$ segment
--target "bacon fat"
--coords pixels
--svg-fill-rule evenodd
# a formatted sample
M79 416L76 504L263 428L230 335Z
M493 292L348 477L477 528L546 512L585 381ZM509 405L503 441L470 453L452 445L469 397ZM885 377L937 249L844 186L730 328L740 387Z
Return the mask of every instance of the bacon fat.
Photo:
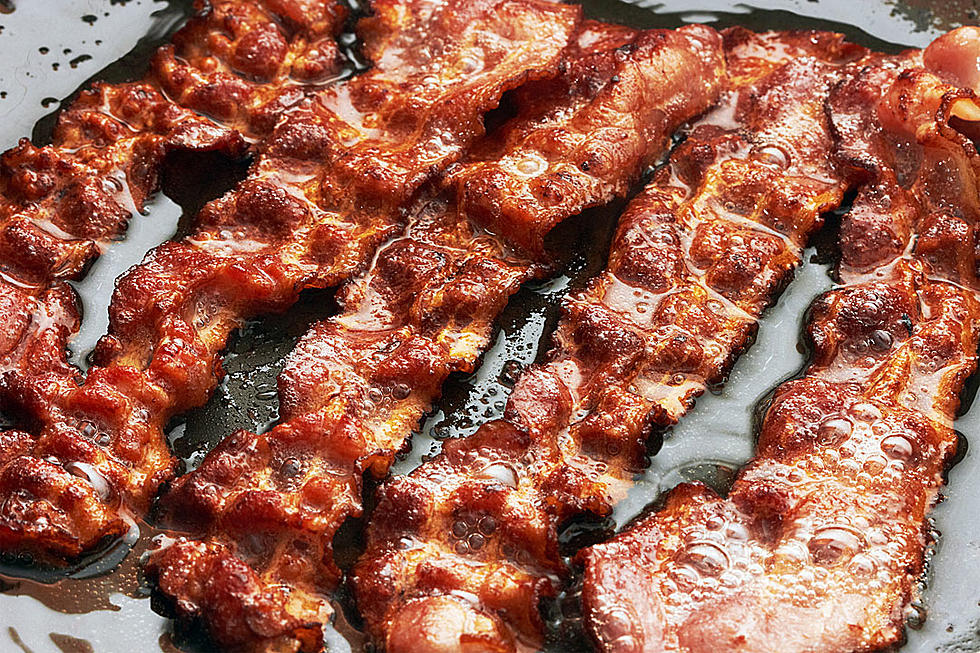
M423 183L455 160L482 131L482 117L510 87L551 72L578 19L578 8L559 4L507 0L428 2L420 0L379 0L359 27L364 50L376 64L371 71L303 96L265 139L247 178L234 190L206 206L196 218L190 236L161 245L119 280L110 308L110 332L98 344L94 365L81 385L73 375L41 374L7 376L5 390L40 435L16 434L0 478L4 502L4 546L69 558L91 550L107 537L125 531L128 513L145 514L160 485L175 476L176 464L163 431L170 417L205 402L221 377L219 354L230 332L250 316L288 309L303 288L336 286L369 261L376 247L400 228L406 203ZM276 2L287 12L307 5Z
M103 538L125 532L125 525L106 508L118 490L95 468L111 440L82 409L75 423L43 426L60 431L55 436L37 438L37 430L53 403L48 396L80 384L82 375L66 361L66 348L81 321L74 293L65 281L81 278L94 258L125 231L129 218L141 210L148 196L157 189L161 163L174 150L218 151L241 157L250 142L264 135L280 110L308 86L315 86L336 71L339 63L333 36L342 23L346 12L333 2L307 6L291 1L218 0L198 3L199 13L157 54L145 80L120 85L96 84L60 115L51 146L36 147L26 140L0 157L0 367L0 397L25 429L0 433L0 549L50 556L77 555ZM138 443L119 458L123 466L139 461ZM235 112L217 111L215 102L235 104ZM302 84L294 80L299 69L309 71ZM261 71L248 63L263 60Z
M558 77L521 87L518 114L478 145L473 154L449 173L440 191L418 203L407 231L382 248L369 271L342 292L343 314L315 326L292 355L280 380L283 422L264 435L237 433L207 456L199 469L180 479L162 502L175 522L205 532L205 539L180 541L152 557L150 567L160 586L185 615L202 615L223 642L265 636L226 616L239 613L256 597L270 597L279 612L301 604L302 612L292 615L294 625L322 623L329 611L323 601L309 598L334 587L339 576L331 545L334 534L348 516L361 514L361 479L366 473L383 476L451 371L471 370L488 341L493 320L520 283L541 270L533 255L544 232L560 220L623 193L653 159L665 150L670 131L714 101L721 73L720 38L708 28L643 33L587 23L565 56ZM663 68L696 71L701 85L664 88L656 74ZM529 198L522 206L501 206L492 199L520 193Z
M784 383L775 392L761 428L756 458L741 471L727 499L698 484L683 484L668 494L665 507L621 535L584 553L585 575L583 597L589 631L604 651L867 651L885 649L901 642L904 620L924 567L927 517L957 444L953 423L965 379L975 371L980 324L975 252L980 162L973 139L980 114L973 89L956 86L976 83L978 72L964 70L968 55L978 49L977 30L971 28L942 37L925 52L883 59L837 86L828 102L843 170L862 187L840 228L840 285L815 302L807 328L813 357L801 377Z
M728 34L729 75L739 84L713 113L699 123L657 179L630 205L620 222L607 271L568 303L549 362L521 376L502 420L485 425L472 437L446 443L441 454L406 477L393 478L379 489L377 507L368 526L368 549L354 569L355 596L370 635L388 651L446 650L472 643L475 649L504 651L540 644L543 626L537 607L542 598L556 594L566 573L557 542L558 525L581 513L607 514L615 485L621 487L641 463L641 440L653 427L672 424L709 382L719 379L753 332L755 319L794 268L807 235L819 225L821 212L839 203L844 187L825 161L829 139L819 95L837 75L841 61L860 52L831 35L800 35L783 41L736 31ZM785 138L785 123L803 123L808 127L792 140L776 139L767 129ZM759 59L796 48L802 56L788 63Z

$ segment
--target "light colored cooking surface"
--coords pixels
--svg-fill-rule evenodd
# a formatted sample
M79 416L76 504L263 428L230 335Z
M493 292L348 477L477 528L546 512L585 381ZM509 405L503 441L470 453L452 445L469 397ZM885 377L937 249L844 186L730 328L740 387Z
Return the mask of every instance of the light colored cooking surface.
M0 78L0 149L6 149L57 106L44 98L66 96L92 75L130 50L145 34L166 32L182 14L168 3L137 0L111 5L103 0L22 0L13 14L0 14L0 47L4 63ZM808 263L777 305L763 318L758 343L737 365L723 393L702 398L690 416L670 435L649 471L617 513L619 521L628 519L663 490L692 475L703 475L716 464L736 466L752 454L752 408L758 399L804 363L797 346L805 306L831 283L824 266ZM94 609L81 615L53 611L31 596L27 586L0 594L0 652L92 651L109 653L169 649L168 622L151 612L148 599L141 597L133 564L126 564L108 580L68 581L43 591L47 602ZM906 651L975 651L980 645L980 533L972 524L980 495L980 456L970 451L951 473L946 500L933 514L942 537L933 559L925 601L928 618L920 631L910 631ZM133 224L126 240L95 265L91 276L78 286L85 305L85 325L73 348L83 357L106 327L105 309L114 276L140 259L145 251L173 234L180 211L172 201L160 196ZM788 10L805 17L849 16L837 22L856 24L873 38L920 47L949 24L893 3L859 3L847 0L798 1L754 0L750 6L764 10ZM508 360L533 361L547 328L544 312L534 310L526 320L500 333L482 368L459 386L470 389L462 412L477 423L499 415L507 385L498 381ZM642 2L652 11L683 15L684 20L712 20L714 12L731 12L731 3L718 0ZM439 442L430 436L434 428L445 427L446 416L436 412L416 439L412 454L396 468L406 472ZM522 294L542 305L552 303L567 289L567 279L558 279ZM959 421L958 428L979 444L980 411L977 407ZM752 11L740 4L746 22L774 20L780 15ZM330 650L350 650L345 641L334 634ZM609 7L604 1L587 3L587 7ZM650 27L664 21L649 14ZM458 432L471 431L457 420ZM946 11L963 11L954 2ZM607 18L621 18L615 10Z

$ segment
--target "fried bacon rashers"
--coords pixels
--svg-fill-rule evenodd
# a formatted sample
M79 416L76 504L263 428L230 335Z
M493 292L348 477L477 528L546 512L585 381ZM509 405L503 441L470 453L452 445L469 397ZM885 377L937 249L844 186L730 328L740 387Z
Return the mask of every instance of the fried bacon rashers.
M224 0L199 4L199 13L156 56L144 81L117 85L95 84L59 116L51 145L38 148L25 139L0 157L0 389L6 408L23 406L26 397L18 388L40 378L74 387L80 380L79 371L67 364L66 345L79 326L80 316L74 293L66 281L82 277L90 263L125 231L129 218L141 210L148 196L157 189L161 163L174 150L219 150L230 156L244 155L249 141L261 136L281 109L308 85L322 82L337 70L338 59L332 36L341 26L345 12L333 3ZM91 455L78 450L99 448L86 426L76 441L40 441L22 430L0 433L0 550L34 549L77 553L93 541L75 531L67 512L99 510L94 490L107 489L89 469ZM37 410L16 411L27 429L37 425ZM218 109L222 97L236 106L234 113Z
M211 451L197 470L178 479L162 501L171 524L203 534L199 539L181 540L152 555L148 569L181 617L200 616L221 644L259 648L275 638L312 651L320 645L310 632L331 615L322 593L334 588L341 575L333 559L332 538L347 517L361 515L362 477L383 476L452 371L471 371L490 338L493 321L521 282L542 271L542 237L554 224L585 209L625 194L647 166L665 151L671 132L715 102L722 77L721 38L703 26L645 32L586 22L567 50L555 78L527 84L516 91L517 114L476 146L468 158L449 172L440 189L416 203L408 231L383 246L367 273L343 289L341 314L312 328L291 356L280 381L282 423L262 436L240 431Z
M335 81L340 69L340 57L335 39L348 14L345 5L329 0L196 0L197 15L175 34L170 45L160 48L151 63L154 78L165 94L179 104L234 128L253 142L271 133L284 111L301 100L315 88Z
M812 360L802 376L778 387L763 423L756 457L740 474L726 500L698 484L683 484L669 493L664 508L621 535L584 553L584 600L589 631L604 651L873 651L900 644L905 616L923 571L927 518L958 442L952 425L965 379L975 370L980 326L976 256L980 160L975 145L980 108L975 96L980 29L966 28L940 38L925 51L883 61L836 88L829 105L845 171L865 184L841 226L840 285L816 301L806 332L813 346Z
M92 260L124 232L130 216L140 211L149 195L156 190L160 163L173 150L220 150L234 157L245 153L246 142L264 134L260 127L272 122L277 111L303 88L294 78L316 81L336 71L338 59L332 36L345 17L339 5L325 3L314 8L294 3L245 0L220 0L198 5L199 13L154 58L150 71L142 81L118 85L96 84L61 113L50 146L37 148L26 139L0 157L0 300L3 338L0 342L0 370L57 371L69 376L77 373L65 363L66 342L76 329L79 318L72 292L63 281L81 277ZM236 113L218 109L221 101L236 105Z
M370 260L376 248L404 223L403 209L418 187L453 161L483 132L482 117L508 89L552 71L578 20L579 8L531 0L377 0L359 28L364 53L376 64L372 70L300 100L261 145L259 157L239 187L203 208L189 237L163 244L118 281L110 309L110 331L96 347L95 362L81 386L73 377L55 374L7 377L5 390L37 427L39 437L7 433L6 464L0 472L0 541L4 550L19 549L61 557L76 556L125 531L128 513L145 514L160 485L174 476L176 465L163 431L172 416L205 402L221 377L219 354L230 332L250 316L287 309L303 288L336 286Z
M605 516L642 464L645 440L657 429L675 423L708 384L720 381L754 332L758 316L792 275L808 236L821 224L821 213L837 206L847 186L830 165L831 137L822 105L831 84L842 78L847 62L864 53L832 33L755 34L733 29L725 37L731 88L718 108L694 126L685 143L621 218L606 271L567 303L548 362L521 375L502 419L485 425L472 437L445 442L442 453L409 475L391 479L378 490L378 503L367 529L367 550L353 570L354 595L368 634L388 653L428 651L517 651L540 646L544 633L539 603L557 593L569 574L558 547L559 527L582 514Z

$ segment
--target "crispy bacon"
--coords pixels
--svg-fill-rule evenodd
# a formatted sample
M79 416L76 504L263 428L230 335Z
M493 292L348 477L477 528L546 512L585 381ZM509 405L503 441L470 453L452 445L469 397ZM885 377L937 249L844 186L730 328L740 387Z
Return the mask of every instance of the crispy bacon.
M381 487L368 532L367 551L354 568L355 597L369 635L389 653L412 651L511 651L540 645L544 628L538 606L542 599L556 594L567 574L558 545L558 528L570 518L587 513L604 516L641 464L644 440L653 429L673 424L709 383L719 382L753 333L757 317L791 275L809 234L821 223L821 213L838 205L846 186L828 162L831 140L822 104L830 84L840 78L845 63L863 52L823 33L753 35L736 29L725 36L732 88L719 108L699 123L650 186L626 209L614 241L607 271L568 303L549 362L521 376L502 420L486 424L472 437L446 443L441 454L408 476L394 478Z
M628 28L588 22L579 33L566 58L562 76L521 87L515 94L520 113L501 137L484 139L471 155L469 164L452 175L466 213L484 227L501 234L530 252L541 253L543 237L561 220L595 203L626 194L634 180L637 161L649 163L651 150L659 152L666 136L676 128L678 116L692 116L692 98L714 97L718 83L712 43L705 46L693 39L689 48L707 47L703 62L693 61L684 47L687 39L696 37L683 30L681 42L674 42L675 35L665 31L651 32L639 39ZM662 85L649 82L652 77L695 68L704 65L705 77L690 77L673 97L666 94ZM624 81L613 84L600 95L597 90L615 76ZM555 98L566 93L570 101L556 104Z
M376 246L400 227L403 207L415 189L455 159L482 130L481 116L511 87L552 70L577 20L579 9L554 3L512 0L462 1L378 0L360 28L365 51L377 65L368 73L323 89L296 105L263 143L261 155L243 183L202 210L190 237L160 246L118 282L110 311L110 333L98 343L96 362L83 383L59 375L8 378L7 391L39 427L37 441L13 448L15 455L0 473L6 510L1 514L4 549L21 548L63 557L77 556L125 528L127 511L144 514L161 484L172 477L176 468L162 429L174 414L205 402L221 375L218 355L230 331L251 315L287 309L303 288L336 285L368 261Z
M329 0L196 0L197 16L175 34L171 44L159 49L150 65L162 90L179 104L233 127L253 141L270 134L285 109L298 102L313 89L334 81L339 71L339 56L335 38L347 16L345 5Z
M90 262L124 231L130 216L141 209L148 195L156 190L160 162L174 149L221 150L236 157L244 152L243 139L261 136L248 123L269 122L276 113L272 96L293 97L302 87L289 79L292 67L313 66L307 44L328 31L326 43L317 45L315 60L325 74L335 69L337 57L331 34L344 17L339 5L325 4L315 10L290 3L277 3L282 14L274 14L261 2L238 0L199 4L200 14L174 36L174 45L162 48L149 75L140 82L116 85L96 84L60 115L50 146L38 148L26 140L0 157L0 258L5 342L0 350L0 369L55 370L71 374L63 358L64 344L77 327L78 315L70 290L60 281L80 277ZM209 108L193 98L204 94L236 103L238 116L215 114L212 121L195 114ZM260 58L267 62L265 76L241 63ZM288 12L294 25L287 29L279 25ZM221 89L234 86L243 90L235 94ZM172 80L182 79L179 90Z
M865 184L841 227L841 285L815 302L807 330L814 356L803 375L778 387L761 428L757 456L740 474L726 500L701 485L683 484L669 494L664 508L621 535L586 552L584 598L589 629L603 651L872 651L901 643L904 618L923 572L927 517L958 442L952 425L965 379L975 371L980 325L976 252L980 161L974 144L980 112L974 91L955 84L977 84L978 30L969 27L941 38L925 52L882 61L836 89L829 103L844 168Z
M339 5L223 0L199 5L200 14L174 36L174 45L162 49L152 70L143 81L118 85L96 84L60 115L51 146L38 148L26 140L0 157L0 369L6 405L25 403L12 388L41 374L73 386L80 378L66 360L66 344L80 323L74 293L64 281L81 277L93 259L124 231L130 217L141 209L149 194L155 191L163 158L173 150L220 150L235 157L245 153L248 140L262 135L260 124L269 122L280 105L272 99L291 97L302 87L292 79L293 68L319 66L324 74L336 68L337 58L331 35L344 19ZM84 459L70 453L61 461L19 458L35 449L35 437L19 430L0 434L0 550L19 548L34 530L57 532L63 527L59 510L78 498L83 510L100 508L72 488L71 475L87 476ZM242 89L238 114L205 118L194 111L206 108L192 98L203 93L219 99L221 84ZM47 492L46 484L60 484L66 494L52 506L31 502ZM263 76L243 64L256 57L268 62ZM167 99L177 95L170 81L183 76L179 101ZM18 416L29 426L35 416L29 413Z
M717 95L722 64L719 36L708 28L641 32L587 22L567 54L556 78L526 85L517 93L518 114L475 148L473 155L450 172L439 193L417 204L409 230L383 247L369 271L342 292L343 314L316 326L299 344L280 379L283 422L264 435L238 432L209 454L197 470L179 479L163 501L172 523L192 527L205 537L176 543L152 557L149 569L183 616L201 615L225 645L270 637L247 624L252 605L261 604L263 613L281 615L282 631L302 641L302 629L324 621L330 611L318 593L334 588L340 575L333 559L332 538L347 517L361 514L361 479L367 473L382 477L451 372L471 369L488 341L493 320L520 283L541 269L534 259L514 248L518 244L538 253L542 235L558 221L624 193L666 145L669 134L684 121L707 108ZM524 197L520 205L498 202L509 197ZM668 70L673 81L664 83L662 73Z

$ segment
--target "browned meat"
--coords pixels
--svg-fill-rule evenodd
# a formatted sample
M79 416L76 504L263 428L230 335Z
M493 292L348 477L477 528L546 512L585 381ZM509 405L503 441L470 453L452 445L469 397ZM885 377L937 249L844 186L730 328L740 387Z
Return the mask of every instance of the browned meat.
M171 46L162 47L153 59L152 68L156 79L163 91L181 105L234 127L252 141L270 134L284 110L298 102L313 89L334 82L339 70L339 60L335 38L347 15L346 6L330 0L197 0L197 16L175 34Z
M482 140L470 157L470 164L452 173L453 181L468 215L486 228L534 252L541 251L543 237L561 220L603 199L625 195L634 180L637 162L649 164L652 149L660 153L668 135L678 127L678 118L692 116L692 100L716 96L718 83L713 43L702 44L694 33L657 30L637 35L617 26L586 22L571 47L561 76L521 87L515 94L520 114L503 134ZM670 82L673 93L666 92L662 77L691 69L693 73L681 83ZM694 76L693 68L704 67L706 76ZM554 102L563 94L571 98L566 102ZM704 48L700 61L692 55ZM607 84L615 76L619 81Z
M81 386L70 376L53 374L8 376L5 389L36 428L37 438L11 433L0 473L0 546L65 557L77 556L124 529L128 512L145 513L159 486L174 475L175 464L162 430L172 415L204 402L222 375L218 356L230 331L251 315L287 309L303 288L337 285L369 261L376 247L402 226L404 207L419 186L457 158L482 131L482 115L497 104L502 92L529 79L551 73L578 20L578 8L546 2L507 0L460 1L378 0L360 27L364 50L376 65L370 72L303 97L261 145L260 155L244 183L203 209L189 237L162 245L119 281L110 311L110 333L99 342L94 366ZM275 3L298 11L308 4Z
M21 368L33 373L53 368L70 375L63 356L64 344L78 320L75 304L62 280L78 278L94 258L125 230L129 217L141 209L148 195L156 190L160 162L168 152L178 149L202 150L219 149L234 156L245 152L243 139L253 139L265 133L250 126L262 114L266 123L277 115L275 97L294 96L305 88L290 79L291 71L283 66L311 67L310 43L315 43L317 62L325 75L336 69L337 55L332 36L344 16L339 6L331 3L305 8L293 2L266 3L255 0L221 0L198 5L200 13L175 35L173 45L162 48L149 75L142 81L119 85L95 84L60 115L51 146L36 148L26 140L0 157L0 266L5 340L0 349L0 371ZM237 115L216 114L209 120L194 112L206 110L191 98L204 93L239 106ZM267 62L264 76L240 63L260 58ZM182 77L181 94L170 82ZM231 96L228 86L248 89ZM292 17L287 28L280 24L286 14Z
M156 189L160 165L167 154L175 150L220 150L235 157L246 152L247 141L259 137L286 100L303 91L292 68L320 68L324 76L336 69L337 53L332 40L345 12L333 2L310 4L292 1L218 0L198 5L199 12L157 56L154 67L143 81L117 85L95 84L60 115L51 146L37 148L26 140L0 157L0 388L6 407L17 409L24 427L36 426L35 397L18 389L30 384L33 395L44 391L44 384L77 384L80 373L66 363L66 344L80 323L74 293L64 280L83 277L89 263L125 231L128 221ZM90 421L73 440L55 448L36 444L34 436L20 430L0 433L0 550L25 548L73 553L121 527L106 529L99 491L105 489L86 464L91 455L77 450L94 450L104 443ZM235 115L215 113L209 120L194 111L207 109L192 98L204 94L228 102L231 86L238 88ZM246 65L258 57L267 63L262 74ZM180 94L170 82L182 78Z
M557 546L558 527L580 513L608 514L611 500L641 463L642 441L653 428L673 424L708 383L720 380L753 332L756 318L790 276L809 233L819 225L821 212L837 205L846 186L829 165L830 136L821 104L830 84L840 78L844 62L862 53L831 34L753 35L737 30L726 35L731 88L719 107L696 125L669 165L626 211L614 240L607 271L568 303L549 362L521 376L502 420L485 425L473 437L446 443L441 454L406 477L393 478L379 489L377 507L368 528L368 547L354 571L355 596L371 637L388 652L477 650L511 651L539 645L544 632L538 603L558 591L567 572ZM662 79L689 78L668 72Z
M911 53L872 65L837 88L828 102L845 171L865 184L841 227L841 285L815 302L807 329L814 355L802 376L779 387L766 414L755 459L740 474L727 499L702 486L685 484L670 492L664 508L621 535L586 552L584 598L588 627L603 651L868 651L889 648L901 642L905 615L923 570L926 519L958 441L952 426L964 380L975 370L980 324L976 254L980 160L974 144L980 112L976 98L978 29L968 28L941 38L924 53Z
M334 587L340 574L333 561L332 537L347 517L361 513L361 478L366 473L383 476L451 371L472 369L488 341L493 320L520 283L540 270L539 262L515 249L515 245L539 246L524 237L531 232L537 238L559 220L624 193L645 167L665 150L670 131L709 106L718 93L722 65L720 37L705 27L671 31L635 32L587 22L564 59L557 78L521 87L518 114L475 148L475 154L454 168L438 192L417 203L407 232L383 246L369 271L342 291L343 314L316 326L301 342L280 380L283 422L266 434L236 433L208 455L197 471L180 478L162 501L173 524L193 527L202 537L177 543L153 556L149 569L183 616L201 615L222 643L254 643L282 634L309 648L304 632L330 615L322 593ZM283 617L274 631L251 627L247 616L255 609ZM502 207L492 199L522 193L528 200L521 205ZM674 82L664 83L663 70L670 71ZM703 81L690 85L684 72Z

